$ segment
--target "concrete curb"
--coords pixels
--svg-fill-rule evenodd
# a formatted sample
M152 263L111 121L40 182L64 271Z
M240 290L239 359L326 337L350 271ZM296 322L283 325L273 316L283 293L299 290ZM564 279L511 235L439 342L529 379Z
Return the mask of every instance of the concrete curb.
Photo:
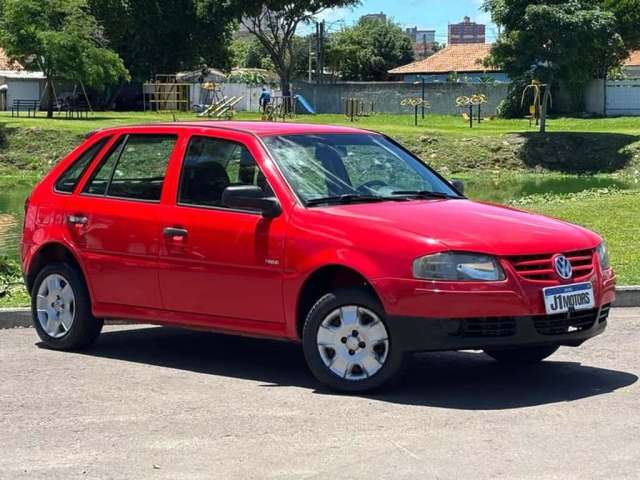
M32 326L31 313L29 308L0 308L0 330L14 328L27 328ZM616 300L613 307L640 307L640 285L636 286L624 286L616 288ZM120 320L106 320L104 324L111 325L124 325L134 323Z

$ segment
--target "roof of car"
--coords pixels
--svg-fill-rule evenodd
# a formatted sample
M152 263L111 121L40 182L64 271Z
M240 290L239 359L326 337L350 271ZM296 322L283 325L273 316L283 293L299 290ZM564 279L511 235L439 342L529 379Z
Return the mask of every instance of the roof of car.
M118 130L124 128L138 128L164 126L187 128L191 127L196 128L206 128L232 130L253 134L259 136L298 134L329 133L371 133L369 131L351 127L331 125L278 122L248 121L183 121L171 123L152 123L141 125L123 125L106 129L107 130Z

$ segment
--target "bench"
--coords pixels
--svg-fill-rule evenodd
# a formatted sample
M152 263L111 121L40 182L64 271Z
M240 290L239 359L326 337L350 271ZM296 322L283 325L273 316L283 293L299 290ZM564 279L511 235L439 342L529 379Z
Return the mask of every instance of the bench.
M20 111L26 111L29 118L32 112L34 117L40 109L40 104L39 100L28 100L14 99L11 109L11 115L20 117Z
M91 110L89 105L86 101L80 100L76 100L72 101L68 101L62 108L65 112L65 116L68 118L73 119L74 117L79 119L83 117L88 119L88 115Z

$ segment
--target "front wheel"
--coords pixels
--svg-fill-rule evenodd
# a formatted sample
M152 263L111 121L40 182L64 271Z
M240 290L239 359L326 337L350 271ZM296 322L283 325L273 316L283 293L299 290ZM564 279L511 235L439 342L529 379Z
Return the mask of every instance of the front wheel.
M343 392L358 393L370 391L380 387L389 381L400 371L403 364L404 354L400 346L394 344L390 336L383 309L377 299L367 291L356 289L342 289L325 295L317 301L308 314L303 331L303 349L309 368L317 379L331 388Z
M548 346L525 347L502 349L485 349L484 352L497 361L502 363L527 364L538 363L550 356L558 350L560 346L554 345L546 345Z

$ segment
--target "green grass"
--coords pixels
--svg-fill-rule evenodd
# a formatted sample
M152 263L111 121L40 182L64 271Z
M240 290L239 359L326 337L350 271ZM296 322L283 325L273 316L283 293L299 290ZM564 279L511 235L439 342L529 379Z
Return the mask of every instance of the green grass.
M293 121L345 125L379 131L396 138L447 177L461 178L467 181L472 198L509 203L585 226L602 234L608 241L620 284L640 284L640 233L637 220L640 216L640 117L590 119L554 118L549 121L547 136L539 136L526 119L486 121L472 129L458 116L429 115L415 127L412 115L376 115L351 122L342 115L300 115ZM47 119L42 115L36 118L15 118L0 112L0 189L17 188L26 190L56 162L82 141L85 135L92 130L119 125L174 121L172 114L132 112L96 112L87 120ZM0 295L0 306L27 305L28 299L22 287L13 285ZM179 121L203 120L193 114L177 113ZM259 120L258 114L237 115L237 120ZM629 194L618 190L629 188L636 189Z
M519 207L584 226L597 232L606 240L610 249L612 264L618 275L618 281L619 285L640 284L640 221L640 192L615 192L611 193L588 195L577 195L566 197L560 196L556 198L542 197Z

